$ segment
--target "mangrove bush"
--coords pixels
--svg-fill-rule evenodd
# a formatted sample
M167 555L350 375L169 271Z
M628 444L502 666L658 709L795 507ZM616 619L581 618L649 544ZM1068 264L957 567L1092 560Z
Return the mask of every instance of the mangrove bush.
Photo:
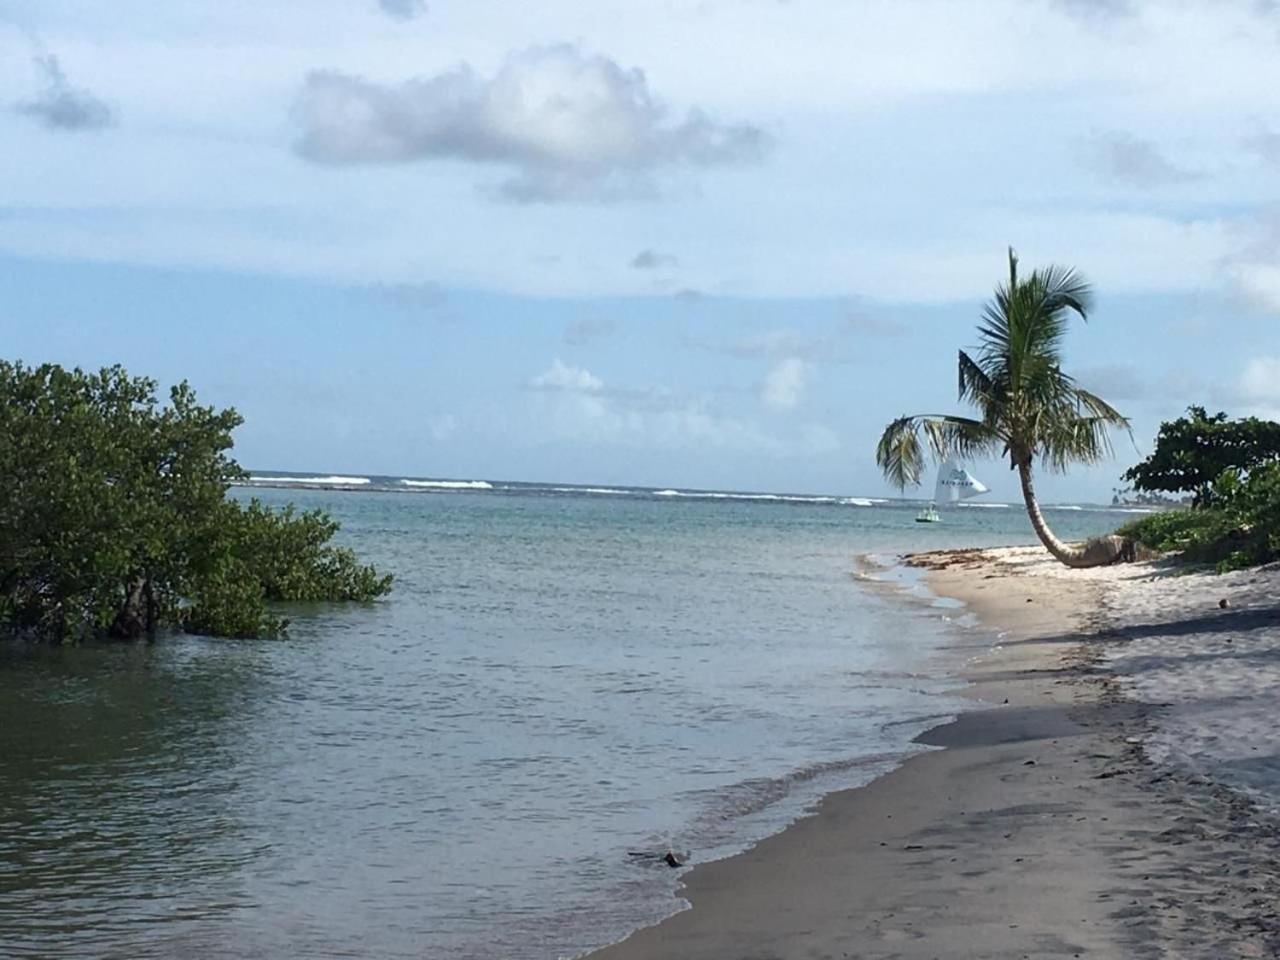
M130 376L118 365L96 372L0 361L0 627L32 638L56 642L102 636L132 639L168 626L211 635L245 637L277 636L288 625L271 608L278 601L367 601L387 593L392 581L331 541L339 525L323 513L271 509L256 501L245 504L227 496L230 485L246 475L231 455L233 430L243 421L234 410L201 406L185 381L170 391L167 405L159 402L155 380Z

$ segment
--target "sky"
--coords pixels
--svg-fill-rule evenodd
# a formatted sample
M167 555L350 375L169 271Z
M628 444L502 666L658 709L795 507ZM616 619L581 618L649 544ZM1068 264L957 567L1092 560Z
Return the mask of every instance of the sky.
M1075 266L1094 284L1096 307L1068 336L1065 369L1131 417L1134 436L1115 436L1115 460L1038 482L1048 501L1108 500L1125 468L1149 451L1158 425L1191 405L1280 418L1280 4L1263 0L885 0L221 0L0 0L0 356L91 367L118 363L168 384L187 378L204 401L238 408L237 458L252 469L886 495L872 452L883 425L903 413L955 411L956 349L974 345L977 317L1015 246L1025 268L1054 262ZM971 464L998 500L1018 498L1006 463Z

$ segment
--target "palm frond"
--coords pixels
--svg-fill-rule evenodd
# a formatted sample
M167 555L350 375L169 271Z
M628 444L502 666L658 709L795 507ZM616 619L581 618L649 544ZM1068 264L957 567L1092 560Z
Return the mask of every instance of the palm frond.
M1105 422L1109 428L1123 429L1135 451L1138 449L1130 420L1100 397L1082 388L1076 388L1078 409Z
M1011 245L1008 249L1009 278L1007 285L1003 283L997 284L991 301L984 305L978 331L982 348L981 357L990 371L990 364L998 364L1001 359L1008 357L1012 339L1010 320L1014 313L1014 299L1019 288L1017 268L1019 258Z
M1001 285L996 288L991 301L984 305L979 326L979 337L981 348L980 356L985 364L1001 361L1009 355L1012 339L1009 319L1013 313L1012 298L1009 289Z
M1073 269L1050 266L1034 272L1022 288L1027 299L1023 333L1026 349L1030 352L1057 354L1066 331L1070 313L1074 312L1084 321L1092 304L1092 294L1089 284Z
M900 490L919 484L924 465L924 456L918 433L918 426L913 417L902 417L893 421L887 426L878 443L876 453L876 461L888 481Z
M964 402L968 402L984 411L995 401L996 384L985 370L962 349L958 353L958 385L959 399Z
M1130 420L1101 398L1087 390L1077 387L1074 390L1079 407L1092 416L1107 420L1110 425L1130 429Z
M1086 280L1075 269L1052 266L1036 270L1023 280L1018 278L1016 253L1011 248L1009 283L997 286L992 299L984 308L979 329L981 348L979 363L998 381L1004 382L1011 393L1022 391L1026 381L1041 377L1045 370L1059 366L1061 344L1071 312L1085 319L1092 302L1091 290Z
M1094 416L1076 416L1048 417L1042 427L1039 449L1042 462L1050 470L1061 473L1072 463L1094 464L1108 458L1113 454L1109 431L1114 425L1110 418Z
M876 461L888 481L899 489L919 485L925 464L925 453L921 438L922 434L934 459L941 460L953 455L963 458L989 456L996 450L1002 439L988 424L968 418L945 415L915 415L901 417L891 422L884 431L877 446Z
M1086 320L1093 303L1093 295L1091 286L1083 276L1074 268L1051 265L1033 274L1039 276L1044 290L1046 308L1055 311L1064 311L1069 310L1077 314L1082 320Z
M1078 407L1075 380L1064 373L1058 365L1042 357L1033 357L1026 363L1018 392L1021 403L1026 409L1037 411L1043 416L1059 410L1069 410Z

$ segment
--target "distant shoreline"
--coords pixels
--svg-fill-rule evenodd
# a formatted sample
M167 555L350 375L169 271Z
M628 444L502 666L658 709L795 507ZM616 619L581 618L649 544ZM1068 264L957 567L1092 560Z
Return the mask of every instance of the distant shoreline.
M1280 929L1271 907L1280 892L1271 868L1279 847L1277 821L1245 798L1185 769L1151 759L1166 709L1130 695L1122 660L1113 672L1105 665L1128 629L1141 639L1155 610L1173 609L1167 629L1190 647L1221 645L1210 626L1200 633L1177 605L1198 609L1226 588L1245 599L1280 589L1280 573L1225 583L1223 578L1156 578L1149 564L1079 576L1045 562L1043 550L1020 549L941 551L909 558L939 595L963 601L981 623L960 633L937 665L962 671L980 708L922 734L919 741L946 749L914 757L868 786L830 794L814 814L739 856L694 868L683 879L691 908L590 956L594 960L711 960L727 956L892 956L904 958L1014 956L1096 951L1101 955L1272 956L1280 949ZM1279 630L1263 641L1280 648Z
M232 482L232 486L241 489L282 489L339 492L522 495L547 495L693 501L752 502L821 506L868 507L880 506L915 508L931 501L923 497L900 498L831 494L802 494L782 492L722 490L692 488L613 486L525 481L439 480L383 476L335 475L331 477L277 477L255 476L248 480ZM1057 511L1085 511L1124 514L1149 513L1168 508L1126 504L1042 504L1043 509ZM959 510L1021 509L1021 503L979 502L960 503L954 507Z

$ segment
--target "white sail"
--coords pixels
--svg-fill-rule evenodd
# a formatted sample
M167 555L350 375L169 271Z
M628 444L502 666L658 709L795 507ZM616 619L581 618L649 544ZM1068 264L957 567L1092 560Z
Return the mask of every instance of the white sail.
M966 469L953 459L949 459L940 466L935 491L935 501L940 504L955 503L988 492L988 488L970 474Z

